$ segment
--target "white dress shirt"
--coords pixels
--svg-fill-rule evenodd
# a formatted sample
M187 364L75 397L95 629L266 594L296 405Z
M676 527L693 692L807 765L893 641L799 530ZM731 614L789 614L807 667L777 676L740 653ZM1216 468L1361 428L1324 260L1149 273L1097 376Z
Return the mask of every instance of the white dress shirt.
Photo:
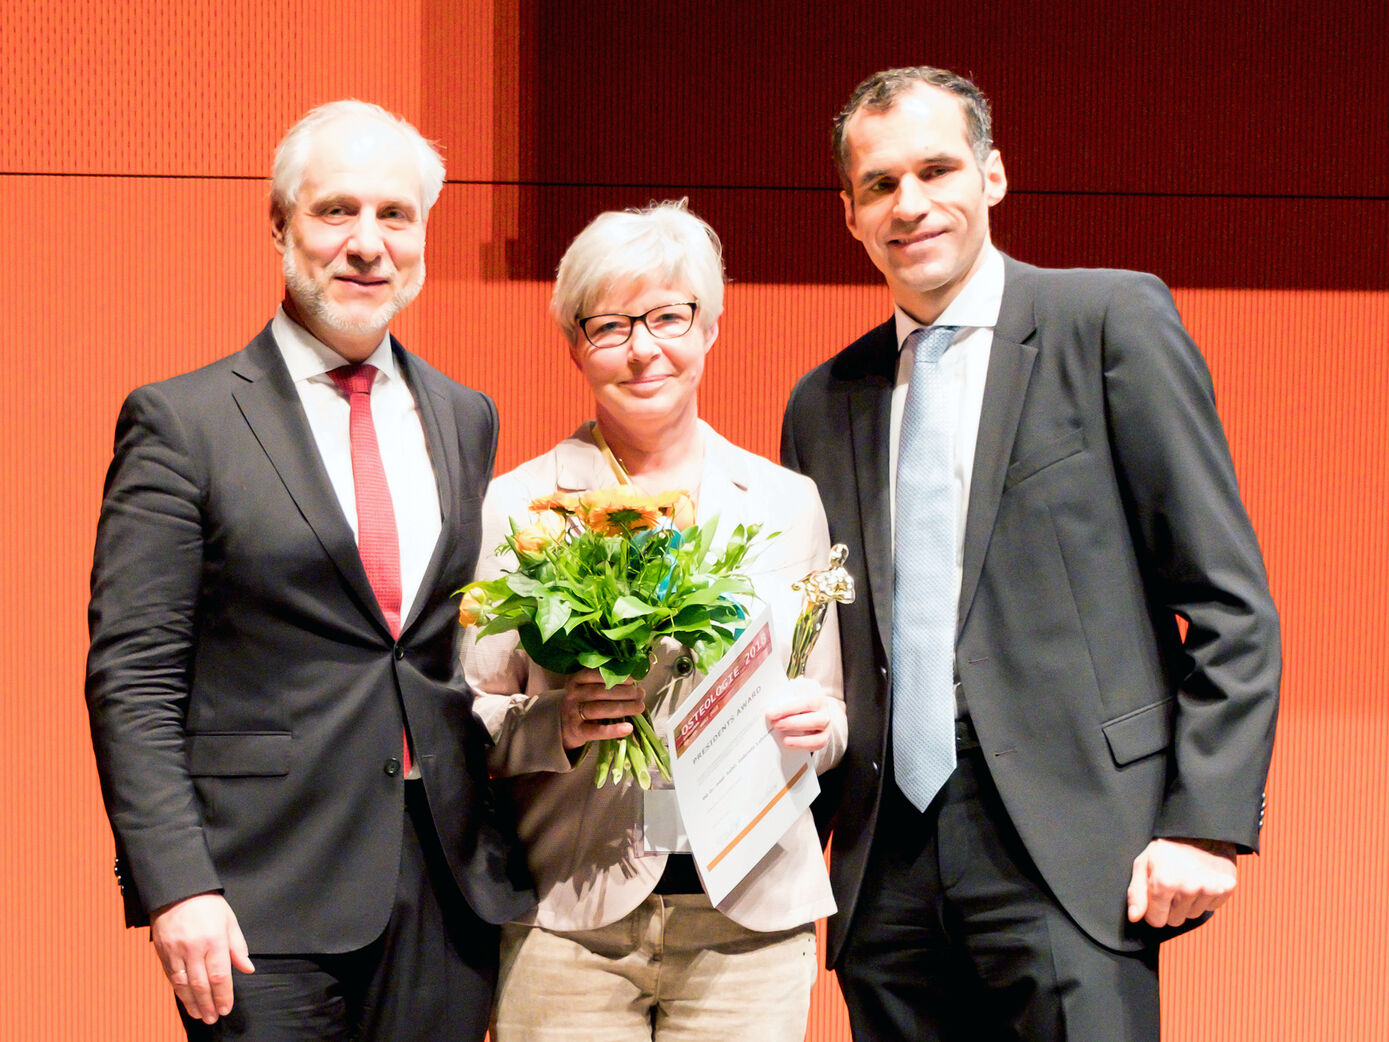
M415 399L396 366L388 334L366 362L376 367L371 399L373 420L395 516L400 553L402 626L408 618L443 526L437 485ZM306 413L320 456L345 517L356 538L358 525L349 431L350 403L327 373L349 363L288 317L281 306L272 322L272 331Z
M959 326L940 363L947 379L951 381L959 399L958 427L954 439L954 474L956 527L954 581L957 600L962 579L963 540L975 450L994 330L998 319L1004 283L1003 256L990 244L986 244L982 265L933 325ZM914 350L904 348L905 339L922 325L899 308L894 309L900 359L891 404L889 474L895 538L897 460L902 416L914 361Z

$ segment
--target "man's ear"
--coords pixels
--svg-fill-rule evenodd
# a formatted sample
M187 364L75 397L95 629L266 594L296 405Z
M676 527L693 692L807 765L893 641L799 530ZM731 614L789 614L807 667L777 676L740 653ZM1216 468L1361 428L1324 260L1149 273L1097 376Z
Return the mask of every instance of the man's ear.
M1007 190L1007 179L1000 153L996 148L990 154L983 170L985 200L988 206L992 207L1003 199Z
M845 223L852 236L861 243L864 239L857 227L855 206L852 194L848 191L841 191L840 195L843 203Z
M269 213L271 226L272 238L276 249L280 254L284 253L286 246L287 217L278 204L272 201Z

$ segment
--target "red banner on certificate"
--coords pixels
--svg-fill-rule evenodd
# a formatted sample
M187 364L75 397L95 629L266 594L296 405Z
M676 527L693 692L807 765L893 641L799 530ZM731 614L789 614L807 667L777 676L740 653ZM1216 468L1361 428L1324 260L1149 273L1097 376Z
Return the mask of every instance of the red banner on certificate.
M677 757L683 755L708 725L722 710L770 655L772 646L770 623L764 623L740 652L735 648L735 656L723 672L717 672L723 662L715 669L716 680L712 688L692 710L674 723L675 749Z

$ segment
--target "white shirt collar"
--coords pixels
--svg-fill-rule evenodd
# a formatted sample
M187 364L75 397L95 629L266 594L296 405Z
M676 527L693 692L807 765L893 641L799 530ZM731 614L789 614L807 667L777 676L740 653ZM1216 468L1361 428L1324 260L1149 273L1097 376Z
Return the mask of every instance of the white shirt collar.
M350 363L288 316L281 305L272 320L272 333L293 381L297 383L308 380ZM397 372L388 332L383 334L382 341L366 361L377 368L387 379L393 378Z
M939 325L991 329L997 324L1004 287L1004 266L1002 254L990 242L985 244L982 262L979 268L963 287L959 293L932 325ZM894 313L899 351L908 334L923 325L906 313L900 306L895 306Z

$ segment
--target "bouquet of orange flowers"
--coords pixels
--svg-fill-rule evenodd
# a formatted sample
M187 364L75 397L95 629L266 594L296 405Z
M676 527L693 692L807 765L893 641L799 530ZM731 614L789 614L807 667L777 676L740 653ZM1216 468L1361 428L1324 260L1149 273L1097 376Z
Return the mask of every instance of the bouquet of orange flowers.
M502 549L514 555L518 567L495 579L475 581L461 590L460 622L479 627L478 637L515 630L526 653L541 667L564 676L584 667L598 669L608 687L644 678L651 667L653 647L667 636L688 648L700 672L707 672L739 637L747 616L740 602L753 597L751 581L739 571L761 526L737 526L721 549L712 547L717 519L703 525L689 524L694 508L685 491L649 496L629 485L576 494L558 493L531 502L529 509L539 517L524 529L513 520ZM602 741L594 784L601 787L610 776L616 784L629 772L643 788L649 787L653 768L670 778L669 755L646 713L631 719L633 733L623 739Z

